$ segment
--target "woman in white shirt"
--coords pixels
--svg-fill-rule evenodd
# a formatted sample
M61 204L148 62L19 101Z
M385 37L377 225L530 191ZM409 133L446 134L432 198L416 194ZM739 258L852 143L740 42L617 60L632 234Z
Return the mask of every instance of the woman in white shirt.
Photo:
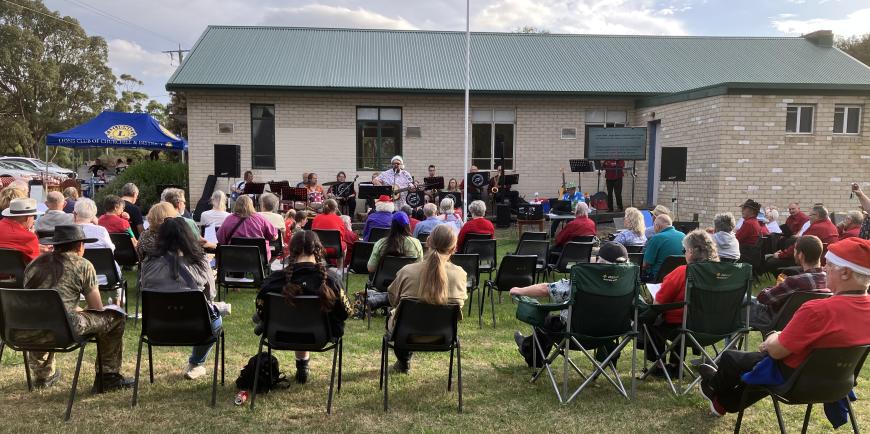
M768 221L766 225L770 233L782 233L781 229L778 222L779 214L778 210L774 208L768 209L766 214Z
M200 217L200 224L203 226L220 226L229 214L226 210L227 200L226 194L220 190L215 190L211 197L211 202L213 206L212 210L204 211Z
M95 202L88 198L80 198L75 202L74 211L74 224L81 226L87 238L93 238L98 240L96 242L84 244L86 249L109 248L114 252L115 246L112 241L107 230L103 227L95 224L97 209Z

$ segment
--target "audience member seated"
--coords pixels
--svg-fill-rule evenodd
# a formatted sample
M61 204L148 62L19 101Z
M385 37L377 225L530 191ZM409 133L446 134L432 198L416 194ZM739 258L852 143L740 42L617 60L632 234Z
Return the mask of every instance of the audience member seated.
M217 233L218 244L227 245L231 244L232 238L262 238L266 240L266 249L267 261L271 261L271 256L270 241L276 240L278 236L278 232L274 225L269 222L255 211L252 200L248 196L244 195L236 199L233 205L233 213L227 217Z
M870 199L861 189L859 183L853 183L851 186L852 193L858 198L864 217L863 223L859 232L859 237L863 239L870 239Z
M716 244L719 257L722 258L737 260L740 258L740 244L733 231L735 226L735 221L732 212L718 213L714 218L714 225L712 237Z
M789 228L790 236L797 236L804 224L810 220L808 216L800 210L799 203L793 202L788 205L789 216L786 219L785 226Z
M719 258L715 244L711 236L706 231L698 229L691 232L682 239L681 243L685 251L686 260L687 264L707 261L718 262ZM685 296L687 265L681 265L675 269L664 278L658 291L655 296L655 304L665 304L685 301ZM647 344L655 345L660 355L665 349L665 341L675 336L677 328L681 326L683 319L683 307L666 311L661 314L662 320L649 324L653 342ZM677 354L672 353L667 367L668 373L672 377L676 375L679 361ZM656 353L650 348L645 349L647 360L656 361ZM652 375L659 376L665 375L661 366L657 365L652 368Z
M833 243L839 240L839 235L836 227L829 219L827 209L821 205L815 205L809 214L810 222L809 228L802 235L813 235L819 238L823 244L828 244ZM797 265L794 259L794 251L795 247L793 244L782 250L775 252L771 257L767 259L764 266L764 270L768 272L775 273L778 268L793 266Z
M136 249L140 260L144 258L149 251L155 251L157 248L159 228L166 219L178 217L177 210L170 204L166 202L159 202L153 205L146 216L149 227L141 235Z
M563 303L569 301L572 293L570 279L563 279L550 283L541 283L524 287L514 287L510 289L511 296L549 297L551 303ZM542 327L534 330L544 353L549 355L553 345L565 329L568 321L569 309L563 309L556 315L551 315L546 318ZM628 253L623 244L608 241L603 243L599 250L596 262L605 264L624 263L628 261ZM520 331L514 331L514 339L522 356L530 367L542 367L542 357L538 353L537 358L539 366L533 366L534 354L533 339L532 335L524 337ZM607 355L616 345L611 341L605 345L606 352L596 350L596 357L602 362Z
M770 334L760 345L758 352L726 351L722 354L717 367L701 364L699 371L702 378L701 387L702 395L710 401L712 414L721 416L728 412L737 412L768 396L764 391L749 390L741 407L745 386L740 375L752 369L765 357L773 359L775 369L787 380L813 350L820 348L843 348L870 344L870 334L866 333L870 325L870 298L866 295L870 281L870 241L853 237L830 246L825 258L826 262L827 286L834 293L833 297L806 302L798 310L783 331Z
M848 212L846 218L841 225L838 225L838 230L840 233L839 240L841 240L852 237L858 237L860 234L861 227L865 218L861 211L854 210Z
M260 210L258 214L271 223L279 232L285 230L285 224L283 216L279 212L280 201L279 197L272 193L263 193L259 198Z
M28 198L15 198L10 201L8 207L2 211L3 218L0 222L0 248L17 250L21 252L25 263L29 263L38 257L45 248L40 246L38 239L32 230L35 218L39 214L36 208L36 200Z
M446 197L440 202L439 209L440 214L439 218L443 220L443 223L449 225L457 234L463 225L462 219L456 212L454 206L454 202L450 197Z
M340 217L344 226L344 230L341 232L342 236L342 242L347 246L345 254L346 258L344 262L347 267L350 263L350 257L352 259L354 243L359 240L359 236L353 231L351 217L347 215L341 215Z
M87 238L97 240L85 244L85 249L110 248L114 253L115 247L108 232L104 227L94 223L96 219L97 208L95 202L88 198L81 198L76 202L74 210L74 220L73 224L80 226L84 232Z
M141 209L136 204L139 194L139 188L133 183L127 183L122 186L120 194L121 198L124 202L124 211L127 215L128 220L133 231L134 235L137 239L144 230L144 221Z
M53 251L42 255L28 265L25 271L24 288L49 288L57 290L66 309L72 330L78 335L95 334L102 367L95 367L95 372L102 372L102 377L94 380L93 393L100 393L97 385L101 381L104 392L132 386L134 379L123 377L120 372L122 361L123 336L125 327L125 318L122 313L112 310L104 310L99 291L95 269L89 261L83 258L84 244L96 241L86 237L81 227L73 225L56 226L53 237L42 240L43 244L53 246ZM62 373L55 366L53 353L28 352L27 361L34 376L36 388L45 388L56 384ZM33 339L33 343L42 343L47 337L40 331L18 331L29 336L23 339ZM81 310L78 305L82 296L87 304L87 310Z
M413 232L413 236L417 237L422 233L431 233L437 225L445 223L444 220L440 219L438 215L438 207L433 203L426 203L423 207L423 213L426 218L417 225Z
M222 325L221 315L229 313L231 306L223 302L213 303L216 293L214 277L208 258L200 245L190 232L187 224L181 216L165 220L159 227L156 245L148 246L140 268L140 286L143 291L166 292L175 292L197 290L203 292L209 302L212 327L215 337L219 336ZM205 361L214 343L193 347L188 363L183 375L188 379L197 379L206 374Z
M823 245L820 239L812 235L806 235L799 238L795 244L794 257L796 262L801 266L803 273L778 279L776 285L762 290L750 307L749 325L760 330L765 334L771 331L772 321L790 296L798 292L807 292L812 293L817 292L830 293L827 288L826 275L821 266L821 256L823 252Z
M37 219L35 226L35 231L44 231L49 232L53 231L55 226L60 225L68 225L73 224L73 216L63 211L64 203L64 197L60 192L52 191L47 194L45 203L47 210L44 214Z
M186 208L186 200L184 190L176 188L166 188L161 194L161 201L166 202L173 206L176 210L178 216L184 217L186 222L194 233L195 238L205 247L209 247L214 248L214 245L205 241L201 236L199 227L191 217Z
M654 280L658 273L660 268L668 256L683 255L683 241L685 234L676 230L672 225L672 219L666 214L661 214L654 220L654 229L656 233L649 239L644 250L643 264L643 268L647 273L647 279Z
M673 222L672 212L668 208L662 205L657 205L651 213L654 222L658 216L663 214L668 215ZM645 231L645 235L648 241L656 233L655 229L653 224L653 226L647 227Z
M293 261L283 270L274 272L264 280L256 299L254 320L256 334L262 334L264 324L268 321L265 305L266 296L271 293L281 293L287 298L304 295L319 296L321 304L321 310L328 313L329 323L334 337L341 337L344 333L344 323L351 313L352 309L343 291L340 279L332 269L327 270L324 264L324 249L315 232L302 230L293 234L289 244L290 257ZM307 382L309 370L309 351L296 351L296 381L301 384Z
M110 233L123 233L128 234L131 238L135 248L137 241L135 237L128 221L120 216L123 211L124 203L118 196L112 195L107 195L104 200L104 204L105 214L99 217L98 224L106 229Z
M203 226L212 226L217 227L221 226L230 213L226 211L227 207L227 196L222 190L215 190L211 196L210 201L212 208L209 210L202 212L200 216L200 224Z
M476 200L469 204L468 209L471 219L464 224L458 235L457 248L458 251L463 251L465 239L468 233L485 234L490 235L490 238L494 238L495 233L495 229L492 223L484 217L486 210L486 206L484 202L480 200Z
M0 212L4 211L9 207L12 200L22 198L27 198L28 194L26 189L20 189L18 183L14 182L3 188L0 192ZM38 208L36 208L38 212Z
M565 244L571 241L574 237L585 236L594 236L597 234L596 225L594 221L588 217L589 211L588 205L584 202L578 202L575 208L575 219L565 225L565 226L557 235L551 250L551 258L550 263L555 263Z
M466 272L460 267L450 262L450 257L456 250L457 235L446 225L438 225L427 239L428 252L423 262L407 265L398 272L396 278L389 287L389 304L393 307L388 327L390 333L395 329L396 311L403 299L411 299L432 305L457 305L461 316L462 307L467 296L466 288L467 280ZM394 372L409 373L412 353L395 349L397 360L393 366Z
M747 199L741 206L743 222L735 234L736 238L740 245L749 246L753 246L757 245L760 238L769 233L766 227L758 219L758 215L761 208L760 204L751 199Z
M375 243L367 264L368 273L375 273L379 267L384 257L388 256L411 257L421 260L423 256L422 246L419 240L411 235L407 215L400 211L393 214L389 234ZM389 303L385 293L369 290L368 299L369 306L372 310L387 306Z
M406 213L409 217L410 225L410 229L413 234L417 225L421 221L415 218L414 217L414 210L409 205L405 204L401 206L401 211Z
M623 225L625 229L617 233L613 241L626 246L644 246L647 241L645 233L644 217L638 209L634 207L630 207L625 209Z
M369 241L369 238L372 228L390 228L392 216L396 210L395 205L390 197L386 195L381 195L375 203L374 212L371 212L368 216L365 223L362 234L364 241Z
M76 202L79 198L79 194L78 190L74 187L68 187L64 189L63 194L65 198L64 208L64 212L68 213L72 213L74 209Z
M328 199L323 202L323 213L316 216L313 220L311 229L333 230L338 231L341 235L341 251L346 253L347 249L347 245L346 241L349 237L344 234L347 230L344 223L338 213L338 202L334 199Z
M783 233L778 222L779 215L779 211L775 208L769 208L765 210L765 215L767 219L766 227L769 233Z

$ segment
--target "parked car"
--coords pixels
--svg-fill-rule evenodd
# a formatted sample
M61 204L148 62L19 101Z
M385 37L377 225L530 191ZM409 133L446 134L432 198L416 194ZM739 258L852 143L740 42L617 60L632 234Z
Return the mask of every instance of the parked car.
M22 168L22 167L11 162L4 161L0 158L0 177L10 177L19 180L27 181L41 178L41 174Z
M39 159L34 158L11 156L13 157L0 157L0 161L3 161L17 163L16 165L32 171L39 172L47 171L49 175L64 178L75 178L77 174L72 170L64 168L54 163L47 163Z

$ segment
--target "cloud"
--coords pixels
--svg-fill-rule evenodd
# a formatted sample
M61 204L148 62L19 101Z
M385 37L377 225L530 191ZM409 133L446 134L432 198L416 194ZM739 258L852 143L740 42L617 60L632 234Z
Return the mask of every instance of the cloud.
M635 34L685 35L687 33L681 21L673 16L677 13L689 9L689 5L656 9L656 1L646 0L497 0L480 10L474 17L472 26L474 30L504 31L528 25L560 33Z
M363 8L352 9L344 7L319 4L308 4L299 7L267 8L261 24L270 25L318 27L366 28L389 29L418 29L413 24L401 17L392 18Z
M842 19L834 19L816 18L804 20L775 20L771 22L772 26L780 32L788 34L804 34L823 29L827 30L831 30L837 35L846 37L860 35L867 33L868 31L867 23L870 22L870 8L856 10Z
M163 101L167 99L163 97L166 93L163 86L174 71L178 64L177 60L171 61L168 54L146 50L137 43L122 39L113 39L108 41L109 55L109 65L116 76L126 73L135 77L145 83L141 90L153 98Z

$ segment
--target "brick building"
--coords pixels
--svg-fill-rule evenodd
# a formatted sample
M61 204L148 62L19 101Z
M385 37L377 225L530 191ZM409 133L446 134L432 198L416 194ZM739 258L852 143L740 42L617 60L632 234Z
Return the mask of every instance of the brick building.
M679 218L688 220L695 212L705 222L717 211L733 211L747 197L784 209L789 200L826 203L833 211L854 208L847 189L854 180L870 186L870 118L865 109L870 101L870 69L832 46L832 33L823 31L797 38L679 37L473 33L471 39L471 163L488 170L505 157L506 168L520 176L519 192L524 195L554 196L561 183L560 167L568 171L568 159L583 158L585 126L648 126L650 134L646 161L637 162L634 204L671 204L674 185L658 181L661 147L688 147L687 182L679 184ZM462 179L464 131L464 33L452 32L210 26L166 85L168 90L186 92L188 105L190 184L194 197L201 191L206 177L214 171L214 144L240 144L242 170L253 170L257 179L301 181L302 172L317 172L321 182L330 181L340 169L363 180L386 166L392 154L404 155L407 170L421 179L431 163L442 177ZM597 189L596 173L581 178L582 189L593 194ZM626 203L631 203L632 179L626 176L623 194ZM228 189L228 180L220 179L217 188ZM577 175L567 172L567 179L577 181Z

